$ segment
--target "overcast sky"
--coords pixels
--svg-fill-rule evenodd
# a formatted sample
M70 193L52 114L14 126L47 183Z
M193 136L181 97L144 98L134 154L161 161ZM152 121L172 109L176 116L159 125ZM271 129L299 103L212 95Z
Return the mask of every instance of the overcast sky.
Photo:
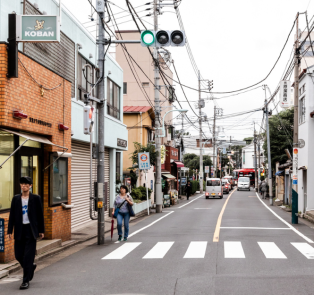
M183 0L179 7L186 33L197 65L204 79L214 80L214 92L226 92L240 89L256 83L265 78L276 61L294 22L297 12L303 12L307 10L309 20L314 15L314 1L306 0L237 0L212 1L206 0ZM261 107L264 102L265 94L261 87L253 91L227 98L217 99L228 94L214 94L216 105L223 109L224 115L247 111ZM217 120L217 125L225 128L224 134L227 138L234 135L234 139L242 139L253 134L253 121L257 123L256 128L259 133L263 113L260 111L222 120ZM173 48L169 47L182 83L197 88L198 81L193 69L185 47ZM268 84L271 90L274 91L280 80L290 56L293 46L295 27L288 43L277 65L271 74L263 84ZM88 0L62 0L63 4L83 23L90 21L89 17L91 10ZM162 9L163 13L159 18L159 28L171 30L180 28L174 9L170 7ZM129 14L115 6L111 5L120 29L136 29ZM142 17L148 13L142 10L153 6L140 6L151 1L147 0L129 0ZM193 106L198 98L198 92L189 89L185 89L188 98ZM207 100L204 111L209 118L213 118L213 101ZM178 84L176 90L178 101L186 101ZM304 13L300 17L300 28L303 32L306 25ZM111 1L123 9L127 9L124 0ZM207 122L203 128L207 137L211 137ZM153 17L143 17L148 22L153 24ZM196 130L191 127L187 130L197 134ZM188 108L188 103L182 102L183 108ZM188 114L192 119L194 114L190 110ZM204 93L201 97L205 98L209 96ZM148 29L154 27L146 23ZM212 119L208 122L212 127ZM90 31L96 29L91 26ZM89 26L91 22L84 25ZM270 108L274 108L273 103Z

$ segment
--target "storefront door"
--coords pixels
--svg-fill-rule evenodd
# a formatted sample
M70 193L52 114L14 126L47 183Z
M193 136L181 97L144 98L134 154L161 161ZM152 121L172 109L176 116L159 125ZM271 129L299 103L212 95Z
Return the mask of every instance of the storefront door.
M19 153L16 158L17 158L16 164L17 164L16 170L17 174L17 180L24 176L30 176L33 180L33 185L31 191L33 194L37 194L42 195L42 164L41 166L42 160L42 148L22 147ZM16 193L20 193L19 183L16 183L15 189Z

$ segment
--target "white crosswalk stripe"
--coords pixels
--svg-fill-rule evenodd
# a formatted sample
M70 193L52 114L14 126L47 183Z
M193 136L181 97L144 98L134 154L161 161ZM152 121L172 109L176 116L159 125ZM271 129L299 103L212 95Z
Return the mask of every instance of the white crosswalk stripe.
M136 242L138 243L132 242L134 243L126 243L121 246L106 256L101 259L103 259L107 260L108 259L121 259L123 258L141 244L141 242Z
M191 242L184 256L184 258L204 258L207 246L207 242L205 241L197 241L199 242L194 241L196 242Z
M226 242L225 240L224 245L224 250L225 258L245 258L245 255L243 250L242 243L240 242Z
M285 255L274 242L258 242L258 244L263 252L266 258L271 259L285 259L287 258Z
M163 258L172 246L175 243L173 242L159 242L142 258L145 259L159 259Z
M146 259L164 259L169 250L177 244L173 241L171 242L158 242L147 252L143 254L143 247L136 252L139 258ZM241 241L224 241L224 258L247 258L244 251L248 247L254 247L258 246L244 244L244 247ZM206 253L208 242L206 241L193 241L188 244L190 245L185 244L187 248L186 252L182 258L187 259L202 259L206 258ZM284 259L293 258L293 256L285 254L278 246L275 242L257 242L266 259ZM143 243L140 242L127 242L101 259L106 260L122 259ZM307 243L293 243L290 244L308 259L314 259L314 247ZM172 257L169 254L168 257Z
M294 247L302 253L306 258L310 259L314 259L314 248L310 245L307 243L291 243Z

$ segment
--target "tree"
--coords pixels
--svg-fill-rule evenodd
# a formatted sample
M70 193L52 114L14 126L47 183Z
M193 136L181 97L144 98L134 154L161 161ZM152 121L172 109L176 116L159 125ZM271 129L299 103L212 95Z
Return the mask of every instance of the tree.
M246 137L248 138L244 138L243 141L246 141L247 146L248 145L252 143L250 142L252 142L254 138L252 137Z
M270 145L271 157L271 164L274 169L275 163L278 162L281 164L285 163L288 159L288 158L284 150L288 149L292 155L293 132L294 120L294 109L290 108L272 116L269 120ZM267 139L266 134L264 134L265 140L263 146L265 152L266 160L267 163L268 156L267 149Z
M130 158L132 160L133 168L138 168L138 153L147 152L149 152L150 156L150 164L151 166L155 166L156 164L158 153L155 149L155 145L150 143L147 144L147 146L141 145L140 143L136 142L134 142L134 145L135 149Z
M190 170L191 171L197 169L199 170L200 166L200 156L190 153L192 154L185 154L183 160L185 167L189 168ZM210 156L206 155L204 155L203 158L203 171L205 166L211 166L212 164L212 162Z

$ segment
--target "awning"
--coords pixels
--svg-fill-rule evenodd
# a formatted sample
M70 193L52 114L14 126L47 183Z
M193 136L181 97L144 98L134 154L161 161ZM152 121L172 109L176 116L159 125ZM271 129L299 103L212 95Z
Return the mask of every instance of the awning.
M300 170L307 170L307 166L301 166L297 169Z
M284 171L282 170L283 171L278 171L274 174L277 176L280 176Z
M57 155L58 156L56 160L45 168L44 170L45 170L49 167L56 161L65 154L68 149L68 148L61 146L55 144L50 141L46 138L42 136L38 135L21 132L13 131L8 129L0 128L0 131L3 131L9 133L25 138L25 141L16 149L8 157L0 166L0 170L4 164L29 140L38 142L58 147L63 149L65 150ZM65 157L70 157L69 154Z
M176 162L172 162L176 164L177 168L185 167L183 166L185 165L181 162L177 161Z
M168 180L175 179L176 179L176 177L170 174L163 174L162 177L164 177L168 179Z
M170 172L166 170L162 169L161 170L161 174L170 174Z

